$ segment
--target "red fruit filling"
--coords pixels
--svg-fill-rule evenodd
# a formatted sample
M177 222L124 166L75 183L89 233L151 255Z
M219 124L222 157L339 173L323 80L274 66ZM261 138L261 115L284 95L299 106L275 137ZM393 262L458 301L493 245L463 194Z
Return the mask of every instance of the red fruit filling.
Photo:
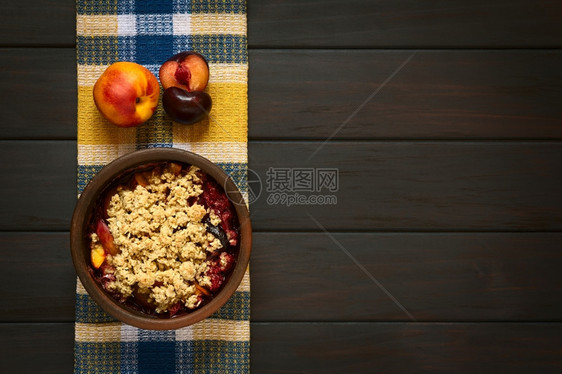
M203 261L206 265L206 269L203 274L207 279L202 287L196 280L191 284L195 287L197 300L195 308L189 310L183 302L178 302L169 306L165 312L157 313L146 289L135 288L131 296L127 297L112 289L111 284L116 281L116 268L105 261L98 269L90 266L89 271L99 284L115 299L145 313L162 317L171 317L190 312L210 301L222 288L229 277L235 263L236 255L239 249L239 241L238 220L233 206L223 189L209 176L200 170L196 172L203 192L197 197L189 197L186 206L191 207L196 203L200 205L220 218L220 222L216 227L210 223L209 212L201 222L206 224L207 234L211 234L220 241L221 245L217 250L207 253L207 258ZM90 224L90 233L96 233L107 255L118 255L121 251L115 243L107 221L111 195L122 189L133 190L139 186L145 187L149 186L150 173L162 173L165 169L176 175L186 175L191 165L175 163L160 163L148 165L129 172L114 182L101 197ZM156 281L151 287L162 287L162 282Z
M208 178L204 175L201 179L203 179L203 192L199 199L199 203L206 207L211 208L217 216L221 217L221 227L226 234L231 246L236 246L238 243L238 234L236 218L232 205L227 196L214 180Z
M209 262L209 268L205 274L210 278L211 282L210 291L214 292L218 290L222 285L224 283L226 274L231 268L234 263L234 256L231 254L226 252L222 252L219 257Z

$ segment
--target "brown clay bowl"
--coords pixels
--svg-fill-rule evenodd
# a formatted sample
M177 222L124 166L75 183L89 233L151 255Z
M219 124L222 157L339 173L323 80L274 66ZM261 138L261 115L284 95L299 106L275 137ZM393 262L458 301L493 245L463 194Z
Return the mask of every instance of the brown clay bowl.
M188 326L204 319L212 314L225 304L239 286L249 262L252 240L251 224L248 211L243 198L235 184L222 169L210 161L194 153L172 148L154 148L130 153L117 159L106 166L94 177L86 187L77 202L71 222L70 237L71 253L76 272L85 289L95 302L106 312L113 317L125 323L139 328L156 330L175 329ZM155 162L174 161L197 166L215 180L225 191L231 201L238 217L240 236L240 247L234 267L222 288L209 302L191 312L165 318L144 313L116 300L104 290L102 286L94 279L90 272L89 223L102 194L116 179L135 168Z

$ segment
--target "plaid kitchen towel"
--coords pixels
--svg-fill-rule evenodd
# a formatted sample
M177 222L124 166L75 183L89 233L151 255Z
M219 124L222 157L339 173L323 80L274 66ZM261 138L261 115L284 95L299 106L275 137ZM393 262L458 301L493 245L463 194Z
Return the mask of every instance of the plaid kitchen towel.
M148 147L172 147L184 149L200 154L221 166L236 182L243 194L247 197L247 66L246 0L77 0L78 146L78 188L79 194L88 182L103 166L122 154ZM173 331L149 331L135 328L116 321L102 311L87 294L78 281L76 301L75 348L75 373L249 373L249 342L250 332L249 317L250 289L248 272L240 287L231 300L213 316L193 326ZM210 78L207 90L214 102L209 118L197 124L188 126L175 124L165 114L160 103L156 113L147 123L135 128L119 128L106 121L97 110L93 101L92 90L95 82L109 64L118 61L133 61L145 66L157 76L160 65L174 54L186 50L194 50L204 55L210 64Z

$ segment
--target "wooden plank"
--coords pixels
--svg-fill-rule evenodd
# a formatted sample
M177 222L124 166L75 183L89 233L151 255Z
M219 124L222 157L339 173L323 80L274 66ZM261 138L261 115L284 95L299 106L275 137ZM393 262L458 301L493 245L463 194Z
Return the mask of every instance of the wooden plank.
M0 141L0 157L3 161L0 165L0 173L3 177L3 206L0 212L0 230L7 231L69 230L70 221L77 195L76 184L76 141Z
M0 307L0 321L73 321L75 300L76 276L71 260L69 244L69 233L0 233L0 253L4 254L0 258L0 293L4 300Z
M562 96L562 53L558 51L394 51L273 50L269 51L250 51L250 67L249 134L252 139L306 138L325 139L329 137L354 139L383 138L417 139L492 138L503 139L554 138L560 139L562 135L562 108L559 103Z
M412 0L366 1L360 0L319 2L303 1L265 0L248 2L248 25L250 46L254 48L271 47L336 48L407 47L559 47L562 43L562 6L560 2L545 0L533 2L522 0L500 0L492 2L481 0L470 1L456 0L441 0L426 2Z
M429 231L553 231L562 229L562 195L558 192L562 181L562 144L555 142L350 142L251 142L249 149L249 166L261 178L263 192L250 208L256 230L314 230L326 229L336 231L354 230ZM337 169L339 177L339 190L332 192L326 189L316 192L304 192L285 187L279 192L267 192L284 181L282 173L292 168ZM323 204L313 201L311 195Z
M51 0L47 1L31 0L23 0L15 2L3 2L0 17L0 46L71 46L75 45L76 4L71 0Z
M338 139L527 139L531 138L562 139L562 110L558 104L562 95L562 52L555 51L420 51L380 90L381 85L415 51L304 51L250 50L249 108L249 135L251 139L325 139L333 135ZM1 139L76 139L76 83L75 50L60 48L45 48L39 54L37 49L3 49L0 55L0 90L11 93L1 102L4 119ZM294 68L295 61L299 61L299 69Z
M538 372L543 373L559 373L562 369L560 346L562 342L562 326L557 323L541 324L507 323L466 324L364 323L341 324L325 323L314 324L270 323L272 324L252 324L252 369L260 373L437 373L497 373L501 372L518 373Z
M250 167L261 178L263 193L251 206L255 231L285 230L321 230L319 224L328 230L450 231L556 231L562 229L562 195L558 192L562 181L562 144L557 142L339 142L251 142L249 146ZM0 165L0 175L11 176L5 186L4 208L0 214L0 231L33 231L68 230L76 195L76 144L72 141L3 141L0 156L4 160L19 160ZM339 170L339 187L338 191L298 192L305 200L289 206L290 201L283 203L278 197L292 198L295 192L282 191L280 195L268 191L268 168L284 171L289 168L330 168ZM310 195L324 197L324 204L311 204Z
M389 373L415 372L496 373L500 372L521 373L537 372L544 373L559 373L562 369L562 361L559 348L562 341L562 329L560 323L491 323L481 324L461 323L447 324L391 323L251 323L251 371L258 373L356 373L382 372ZM73 323L31 324L0 324L0 371L5 372L20 372L24 366L26 372L57 373L70 373L73 367Z
M411 233L389 234L333 234L332 238L322 233L255 233L251 265L252 275L252 321L410 321L408 317L370 277L374 277L417 321L557 321L562 313L562 302L558 296L562 290L559 270L562 266L562 234L415 234ZM51 321L73 321L74 314L76 278L69 253L68 233L0 233L0 251L5 255L0 258L0 290L3 300L0 310L0 322ZM364 267L365 273L355 262Z
M3 49L0 53L0 91L6 94L0 103L3 115L2 132L1 139L76 139L76 112L77 100L75 50L66 48L24 49Z
M417 321L539 321L558 320L562 314L562 304L558 296L562 290L562 281L559 270L562 265L562 234L356 234L334 233L331 237L322 233L256 233L252 256L252 321L409 321L410 318L403 308Z
M72 373L74 362L73 342L74 338L74 323L42 323L38 324L28 323L16 324L0 324L0 373L17 373L21 372L38 373Z
M390 47L560 47L562 38L561 20L562 6L559 2L546 0L532 2L523 0L499 0L492 3L482 0L468 2L460 0L440 0L429 3L412 0L399 0L375 1L353 0L342 2L333 1L320 3L300 1L257 0L248 2L248 39L250 48L277 47L344 48ZM25 0L21 2L5 4L0 15L0 45L73 45L75 41L75 2L70 0L42 1Z

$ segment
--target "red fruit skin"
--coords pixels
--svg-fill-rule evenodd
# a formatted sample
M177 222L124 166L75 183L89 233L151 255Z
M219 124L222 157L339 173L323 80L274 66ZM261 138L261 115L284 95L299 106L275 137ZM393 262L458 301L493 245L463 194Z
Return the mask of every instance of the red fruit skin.
M172 317L178 313L182 308L182 306L181 302L177 302L177 303L170 307L168 311L169 312L169 316Z
M163 107L168 115L176 122L182 124L192 124L203 120L209 113L212 107L212 99L208 94L202 91L187 92L186 90L176 87L170 87L165 90L162 99Z
M134 127L146 122L154 113L158 104L160 93L160 89L157 78L145 67L135 63L122 61L110 65L98 79L95 83L93 89L93 96L96 107L107 120L120 127Z
M116 255L121 251L117 248L114 243L114 239L107 225L101 218L98 222L96 229L96 233L98 236L103 247L106 252L112 255Z

